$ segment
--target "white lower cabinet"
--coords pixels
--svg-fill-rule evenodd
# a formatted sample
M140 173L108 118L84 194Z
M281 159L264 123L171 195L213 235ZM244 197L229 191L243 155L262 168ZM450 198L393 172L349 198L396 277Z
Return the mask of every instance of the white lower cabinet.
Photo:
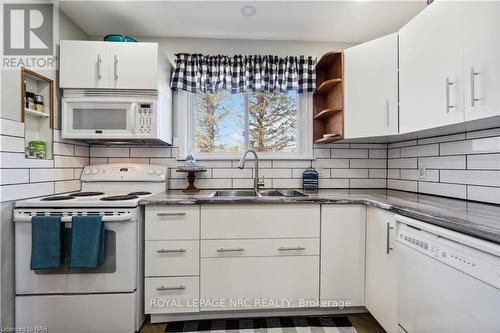
M388 333L398 332L397 309L396 266L396 260L394 252L395 232L395 221L392 213L384 211L380 209L369 207L367 214L366 264L366 307L374 317Z
M206 304L201 306L201 311L264 309L270 309L294 307L305 307L306 305L303 301L317 301L319 293L319 256L288 256L286 257L207 258L201 259L201 298L205 300L220 300L220 304ZM284 300L281 302L270 302L266 300Z
M145 278L145 310L147 314L180 313L199 312L199 306L198 302L199 296L199 277L151 277Z
M322 305L328 307L337 302L345 302L349 301L351 306L364 306L365 254L365 235L366 209L364 205L325 205L321 209L321 267L320 298Z

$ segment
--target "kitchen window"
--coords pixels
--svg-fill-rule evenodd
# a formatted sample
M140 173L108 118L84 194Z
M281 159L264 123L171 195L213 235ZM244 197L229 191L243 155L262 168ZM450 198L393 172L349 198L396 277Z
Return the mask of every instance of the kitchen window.
M187 154L194 153L198 159L237 159L245 149L251 148L257 151L260 158L275 159L311 159L312 153L312 96L308 94L298 94L295 90L285 93L253 92L232 94L226 91L222 91L218 93L190 93L181 90L177 95L176 111L179 116L179 134L180 158L184 158Z

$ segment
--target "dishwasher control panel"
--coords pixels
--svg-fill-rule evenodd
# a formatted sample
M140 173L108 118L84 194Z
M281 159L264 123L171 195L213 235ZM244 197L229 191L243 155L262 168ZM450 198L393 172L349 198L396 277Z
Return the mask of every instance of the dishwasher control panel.
M465 245L452 241L428 232L409 227L400 223L398 226L397 239L396 241L428 256L429 256L469 275L479 279L495 287L500 289L500 258L483 252Z

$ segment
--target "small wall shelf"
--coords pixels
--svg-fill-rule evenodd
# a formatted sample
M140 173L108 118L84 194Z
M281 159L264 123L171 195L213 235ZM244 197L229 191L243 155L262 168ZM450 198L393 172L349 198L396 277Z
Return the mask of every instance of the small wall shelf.
M35 111L30 109L26 109L25 107L25 111L26 115L41 118L49 118L50 116L50 115L44 112Z
M325 54L318 62L316 66L317 89L314 95L313 119L313 139L316 144L328 143L343 139L344 132L343 101L343 53L335 51Z
M53 149L54 95L54 81L34 71L23 68L21 70L21 94L20 98L21 104L21 119L25 126L25 138L26 158L52 159L53 155ZM43 97L43 112L34 110L30 108L26 105L26 91ZM45 145L45 153L40 153L40 145L41 141ZM31 142L33 147L37 146L37 149L29 149Z

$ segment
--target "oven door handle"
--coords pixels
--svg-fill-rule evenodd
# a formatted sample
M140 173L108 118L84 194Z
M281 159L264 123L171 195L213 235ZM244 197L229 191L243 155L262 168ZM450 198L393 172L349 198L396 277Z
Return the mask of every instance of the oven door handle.
M102 216L102 221L105 222L124 222L131 221L132 219L132 214L130 213L124 213L126 214L116 215L106 215ZM31 220L33 216L27 215L15 215L14 218L14 222L27 222L27 223L31 222ZM62 216L61 218L61 222L71 222L72 220L72 216ZM87 216L91 216L93 215L89 215Z

